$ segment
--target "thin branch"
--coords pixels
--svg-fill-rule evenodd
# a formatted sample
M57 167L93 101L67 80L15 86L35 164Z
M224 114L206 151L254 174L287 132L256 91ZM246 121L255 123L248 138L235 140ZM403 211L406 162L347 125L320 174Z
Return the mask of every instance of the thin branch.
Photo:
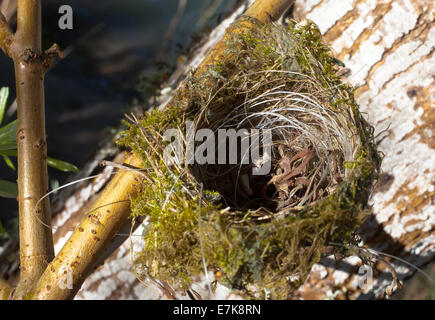
M17 30L10 48L10 52L14 62L17 94L18 114L18 129L17 136L18 158L18 169L20 253L20 281L14 294L14 298L21 299L36 282L54 256L52 231L43 225L51 225L50 204L48 198L38 203L39 199L48 191L48 181L46 157L45 107L44 94L44 78L46 67L42 62L50 63L50 55L44 56L41 50L41 0L18 0Z
M51 47L44 52L42 56L42 63L45 70L43 71L45 71L49 70L52 66L54 62L57 57L62 57L62 53L59 47L55 42Z

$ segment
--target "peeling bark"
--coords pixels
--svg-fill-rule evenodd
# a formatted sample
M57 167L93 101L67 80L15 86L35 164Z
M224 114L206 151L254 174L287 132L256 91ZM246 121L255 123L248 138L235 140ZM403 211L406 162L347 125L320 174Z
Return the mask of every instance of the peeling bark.
M430 1L403 0L399 1L314 1L307 4L297 0L295 11L296 18L306 17L317 23L326 40L334 50L337 58L343 61L351 73L346 80L358 87L355 94L361 110L378 133L377 146L385 155L381 169L383 173L371 196L372 215L360 231L365 246L394 255L418 266L422 266L434 258L435 238L434 228L435 222L435 161L435 115L433 107L435 100L435 59L434 55L435 41L434 2ZM355 257L338 264L331 259L325 260L315 268L306 284L298 290L299 296L306 298L325 298L328 291L339 291L339 298L381 298L392 279L382 263L375 263L375 280L363 288L358 287L358 270L362 262ZM398 261L390 260L403 282L417 271Z

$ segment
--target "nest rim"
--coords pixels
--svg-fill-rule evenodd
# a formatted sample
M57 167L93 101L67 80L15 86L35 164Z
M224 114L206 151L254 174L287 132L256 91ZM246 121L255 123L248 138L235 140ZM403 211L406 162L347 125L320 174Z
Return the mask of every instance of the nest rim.
M121 138L121 144L128 145L144 159L145 166L150 168L149 178L162 184L174 182L174 177L190 187L188 193L175 195L199 212L187 213L197 227L188 226L185 233L194 243L196 238L196 250L200 250L199 255L208 259L210 264L224 273L218 280L232 288L240 289L250 297L258 297L262 295L260 288L272 289L278 282L284 285L285 289L275 290L274 297L284 298L306 278L308 268L302 268L303 264L312 265L320 259L321 251L316 248L323 248L328 238L338 242L355 243L355 229L366 215L366 204L370 190L380 166L380 158L374 146L373 128L364 120L353 97L352 88L342 84L332 71L325 70L334 66L329 58L329 48L319 45L321 41L320 34L311 22L305 26L292 25L290 30L299 37L311 32L311 40L305 38L297 45L304 46L308 40L317 47L313 49L322 61L316 60L314 65L308 65L308 72L275 70L271 72L291 74L294 81L315 81L322 82L324 74L328 74L331 85L326 87L317 86L327 92L340 93L335 104L329 104L330 108L329 112L344 118L351 127L351 137L357 140L347 152L343 152L342 163L343 172L342 181L336 184L334 190L314 201L273 213L266 210L260 215L261 219L256 222L251 218L257 214L256 210L233 210L214 205L213 190L208 198L202 194L202 186L195 175L179 166L171 169L164 165L160 173L152 172L151 168L162 164L160 152L157 160L150 166L150 156L141 144L134 140L145 139L155 152L156 148L151 134L143 134L152 126L157 138L162 138L161 130L169 125L176 126L179 130L192 115L197 128L209 123L204 119L214 99L219 99L219 95L208 90L205 96L198 96L198 89L204 88L208 83L222 81L223 65L212 66L206 74L198 79L191 78L176 99L176 107L168 111L156 111L146 120L131 127L126 138ZM164 260L158 267L168 271L164 276L180 277L175 282L183 288L188 287L192 275L202 270L201 262L196 264L187 258L178 256L172 249L165 253L158 248L156 239L156 247L149 243L145 249L170 259L172 254L182 261L174 271ZM145 254L136 261L142 266L146 276L158 276L160 271L151 266L156 256ZM279 263L272 262L259 265L252 262L260 255L271 261L281 254L280 249L293 257L300 255L294 263L282 256ZM139 215L144 213L150 215L150 207L143 203L144 199L136 199L133 203L133 214ZM275 36L282 36L283 27L258 25L260 32L266 30ZM240 45L240 41L248 42L256 35L242 33L235 36L233 44ZM298 275L298 280L276 279L281 271L292 270L291 275ZM221 247L227 245L228 253L217 250L213 237L221 237L218 243ZM291 241L286 233L296 233L294 242L300 246L289 243L292 248L282 248ZM229 115L238 108L245 107L246 95L235 109L231 105ZM312 70L321 64L323 73L320 77ZM277 240L267 242L264 238L273 233ZM260 48L263 44L254 39L253 45ZM278 58L275 54L267 52L266 57ZM232 250L232 246L241 245L240 251ZM170 178L162 183L162 177L169 174ZM169 195L181 192L171 188ZM257 246L263 246L263 253L258 253ZM169 199L167 187L163 197ZM305 233L304 237L297 239L298 233ZM182 267L191 263L196 267ZM281 60L281 66L289 62ZM186 92L189 100L186 108ZM160 232L164 230L159 221ZM176 114L182 111L183 118ZM309 253L301 255L301 250ZM196 106L191 108L193 100ZM167 201L162 205L165 209ZM156 212L155 219L159 219ZM165 217L171 221L172 217Z

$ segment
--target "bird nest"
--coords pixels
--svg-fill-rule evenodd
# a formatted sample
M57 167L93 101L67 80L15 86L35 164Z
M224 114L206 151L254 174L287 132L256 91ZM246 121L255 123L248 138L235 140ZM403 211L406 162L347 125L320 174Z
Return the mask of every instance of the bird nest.
M135 268L140 276L164 280L177 289L188 289L195 275L214 270L216 280L248 297L287 299L293 290L304 282L313 264L319 261L328 243L356 244L355 231L365 216L369 194L380 165L380 158L373 143L373 129L361 116L350 86L342 83L336 74L338 61L331 57L329 48L323 44L318 28L311 22L301 25L293 23L286 27L273 24L264 25L251 21L256 27L249 31L235 28L227 40L225 54L202 75L190 77L174 98L171 108L155 111L132 123L119 140L120 144L130 148L143 159L145 179L138 196L132 199L132 217L146 216L148 223L144 232L145 246L135 259Z

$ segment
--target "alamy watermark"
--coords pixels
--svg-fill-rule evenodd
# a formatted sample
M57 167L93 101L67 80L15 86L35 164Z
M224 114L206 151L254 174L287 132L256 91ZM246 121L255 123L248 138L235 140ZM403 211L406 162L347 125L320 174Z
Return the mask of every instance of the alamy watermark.
M244 165L253 164L252 175L265 175L271 172L271 157L272 133L270 129L261 130L257 129L217 129L216 131L206 128L202 128L196 131L193 121L186 121L186 135L184 135L179 129L169 129L165 131L163 138L164 142L171 142L165 147L163 156L164 160L167 165L181 164L185 163L189 165L196 164L202 165L207 164L237 164ZM195 142L203 142L200 144L195 144Z
M58 286L59 284L59 288L63 290L72 290L73 288L73 271L70 267L66 266L62 266L59 271L59 277L60 275Z
M367 287L373 283L373 268L367 265L363 265L359 268L358 273L358 286L361 290L365 290Z
M61 30L72 30L73 28L73 10L71 6L69 5L63 5L59 7L58 13L63 15L59 18L58 23L58 25Z

